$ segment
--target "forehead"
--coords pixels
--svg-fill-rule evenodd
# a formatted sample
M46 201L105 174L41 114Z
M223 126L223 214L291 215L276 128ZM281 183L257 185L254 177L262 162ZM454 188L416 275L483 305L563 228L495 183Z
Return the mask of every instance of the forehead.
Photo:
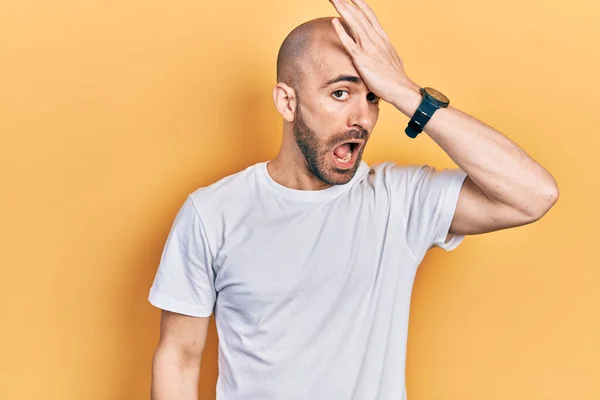
M313 41L306 66L305 83L314 88L321 88L327 81L340 75L348 75L359 76L350 56L334 33L335 36L329 35L318 35Z

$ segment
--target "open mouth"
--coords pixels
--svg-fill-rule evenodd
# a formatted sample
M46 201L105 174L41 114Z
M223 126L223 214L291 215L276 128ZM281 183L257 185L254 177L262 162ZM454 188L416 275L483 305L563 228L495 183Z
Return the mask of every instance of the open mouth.
M354 164L361 149L364 144L364 140L351 140L342 143L338 145L333 149L332 154L334 161L338 167L342 168L346 168L350 167Z

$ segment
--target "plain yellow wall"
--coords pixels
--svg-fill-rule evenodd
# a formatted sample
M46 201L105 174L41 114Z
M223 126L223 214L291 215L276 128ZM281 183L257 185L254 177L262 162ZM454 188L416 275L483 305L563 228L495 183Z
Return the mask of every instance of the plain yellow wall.
M327 0L279 1L54 1L0 0L0 399L149 399L151 360L158 336L159 313L146 299L173 218L188 193L254 163L274 157L280 145L281 120L271 102L276 52L287 31L307 19L336 14ZM436 87L448 95L454 105L505 133L554 174L561 190L560 201L543 220L529 226L468 238L455 252L431 251L418 272L413 294L409 338L407 382L410 400L600 399L600 262L598 258L598 163L600 115L600 8L596 0L556 1L420 1L372 0L371 4L405 62L408 75L420 85ZM426 135L412 141L402 132L408 119L385 103L365 156L367 162L429 163L441 168L454 164ZM213 399L217 373L217 336L212 323L201 375L201 399Z

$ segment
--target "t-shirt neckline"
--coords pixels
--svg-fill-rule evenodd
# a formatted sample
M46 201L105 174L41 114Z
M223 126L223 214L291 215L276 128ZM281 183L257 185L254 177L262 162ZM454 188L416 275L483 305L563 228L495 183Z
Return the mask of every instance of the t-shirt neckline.
M267 168L267 164L271 161L265 161L260 164L258 170L263 182L268 185L270 189L274 190L277 194L289 199L304 202L315 202L328 200L350 189L353 185L367 174L370 168L364 160L362 160L357 171L353 177L348 183L340 185L334 185L324 189L318 190L303 190L290 188L282 185L275 181L270 175Z

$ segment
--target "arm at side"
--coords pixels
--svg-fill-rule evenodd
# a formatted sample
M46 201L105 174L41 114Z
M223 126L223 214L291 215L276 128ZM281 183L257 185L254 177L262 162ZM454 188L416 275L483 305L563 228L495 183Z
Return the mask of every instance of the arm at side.
M153 358L152 371L152 377L151 400L198 400L198 388L201 360L206 340L210 317L192 317L163 310L161 316L160 340Z

